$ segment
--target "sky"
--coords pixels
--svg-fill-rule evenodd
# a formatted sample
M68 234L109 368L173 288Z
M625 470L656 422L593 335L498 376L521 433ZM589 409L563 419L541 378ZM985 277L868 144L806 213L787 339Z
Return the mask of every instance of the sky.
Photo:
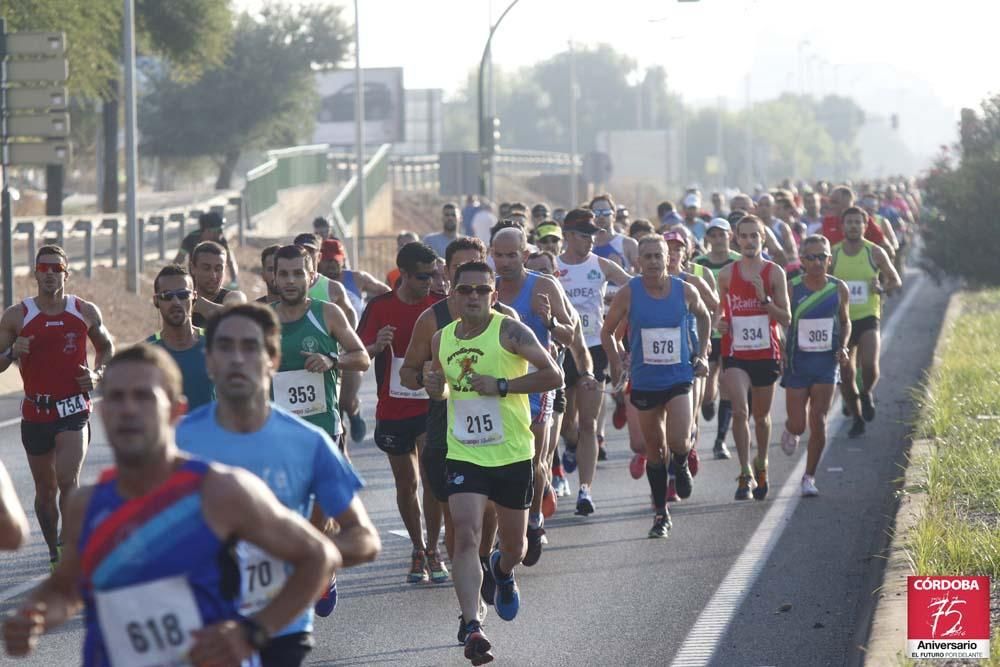
M835 3L812 0L613 0L520 0L508 14L494 36L493 57L498 68L512 69L538 62L566 49L571 40L580 47L605 42L636 59L639 71L653 64L665 66L670 87L696 106L723 102L730 110L744 106L748 96L753 100L770 99L783 90L850 94L877 115L899 114L906 141L934 146L953 134L960 107L975 106L990 93L1000 91L1000 74L995 74L995 27L1000 19L1000 3L984 0L915 3L911 0L839 0ZM510 0L359 0L363 67L403 67L406 88L443 88L448 96L461 87L480 60L490 24L508 5ZM235 7L253 11L263 0L234 0ZM347 7L344 17L353 22L353 6L339 1Z

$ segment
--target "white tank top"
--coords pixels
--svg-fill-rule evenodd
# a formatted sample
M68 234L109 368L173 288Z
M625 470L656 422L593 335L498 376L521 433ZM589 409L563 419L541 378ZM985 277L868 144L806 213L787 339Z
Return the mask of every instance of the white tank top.
M587 347L600 345L600 333L604 317L604 300L607 287L607 279L601 268L598 256L590 254L586 260L579 264L568 264L558 258L558 278L570 302L579 314Z

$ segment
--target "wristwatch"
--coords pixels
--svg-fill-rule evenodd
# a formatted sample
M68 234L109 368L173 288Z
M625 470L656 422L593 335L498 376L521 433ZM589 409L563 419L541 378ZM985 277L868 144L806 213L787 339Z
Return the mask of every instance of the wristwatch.
M245 639L252 648L259 651L267 647L271 638L270 634L261 624L251 617L240 617L239 621L242 627Z
M508 393L508 380L504 378L497 378L497 389L500 397L506 397Z
M770 295L766 295L763 299L759 301L762 306L766 306L772 303L773 301Z
M554 329L557 325L557 321L555 317L551 316L549 321L547 325L546 324L546 329L550 331Z
M330 352L327 356L333 361L333 365L331 370L337 370L339 365L339 359L338 355L334 352Z
M4 354L3 356L6 357L9 362L11 363L15 362L14 349L12 345Z

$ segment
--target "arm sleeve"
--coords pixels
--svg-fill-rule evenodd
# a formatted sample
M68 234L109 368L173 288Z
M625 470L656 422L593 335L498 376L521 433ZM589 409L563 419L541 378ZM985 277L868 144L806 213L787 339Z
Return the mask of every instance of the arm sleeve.
M331 440L325 433L318 433L313 468L314 473L311 491L327 516L334 517L344 512L349 506L358 491L364 486L364 482L351 465L344 459Z

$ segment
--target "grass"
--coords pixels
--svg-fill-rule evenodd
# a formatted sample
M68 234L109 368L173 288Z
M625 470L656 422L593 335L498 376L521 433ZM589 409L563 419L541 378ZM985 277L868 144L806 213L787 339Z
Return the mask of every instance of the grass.
M924 511L912 533L906 537L907 552L918 575L983 575L991 577L995 585L1000 583L1000 345L996 342L1000 327L1000 289L963 293L961 313L945 336L940 358L928 381L927 391L920 397L921 407L916 436L932 440L932 454L925 460L916 462L923 474L922 489L928 496ZM1000 666L1000 628L995 616L990 660L980 664ZM993 607L999 598L994 591Z

